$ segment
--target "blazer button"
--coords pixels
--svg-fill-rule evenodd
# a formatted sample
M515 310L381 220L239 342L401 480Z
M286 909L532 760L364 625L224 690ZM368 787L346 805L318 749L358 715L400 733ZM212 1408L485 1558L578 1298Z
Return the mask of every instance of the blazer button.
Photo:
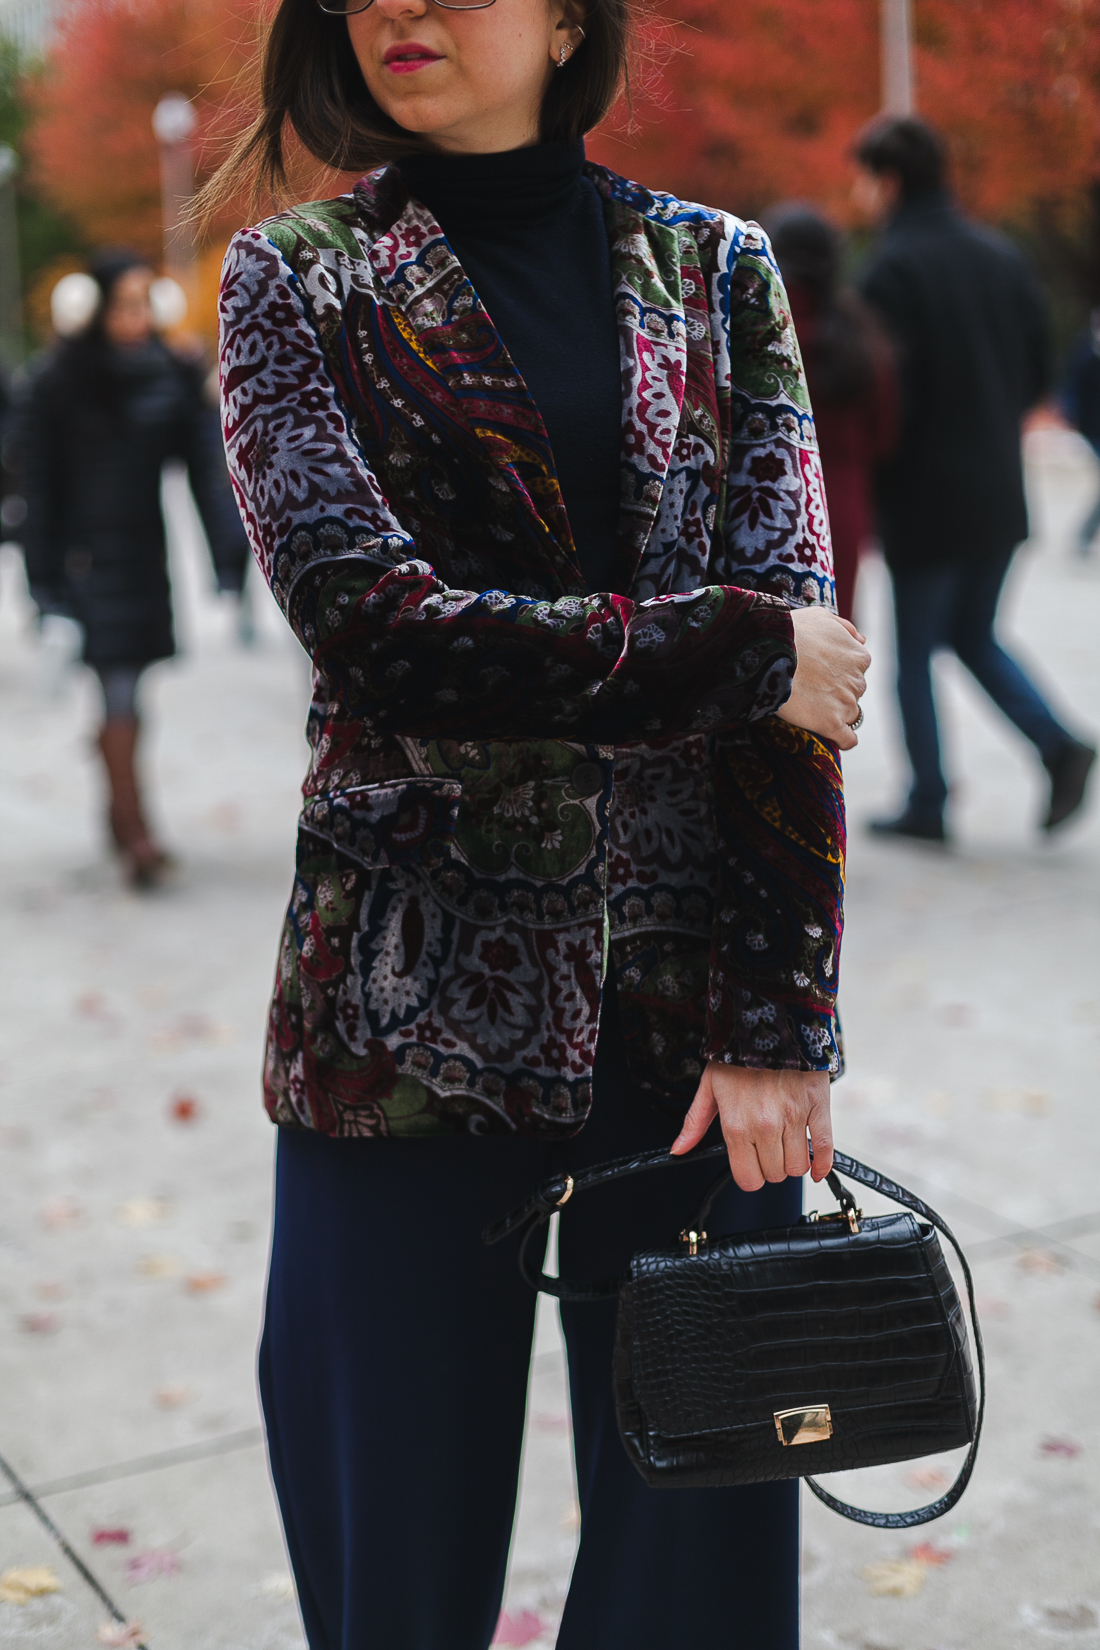
M582 762L574 769L571 776L571 786L580 798L597 794L604 787L604 774L599 764L592 762Z

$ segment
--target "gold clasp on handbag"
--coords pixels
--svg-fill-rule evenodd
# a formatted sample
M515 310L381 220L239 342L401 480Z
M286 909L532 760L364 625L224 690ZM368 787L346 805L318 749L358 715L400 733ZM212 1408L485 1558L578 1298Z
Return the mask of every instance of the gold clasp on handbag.
M859 1220L863 1218L863 1210L852 1207L844 1210L820 1216L816 1210L810 1212L807 1218L812 1223L822 1223L843 1220L847 1220L850 1230L854 1235L860 1232Z
M557 1201L556 1207L560 1208L566 1204L572 1195L574 1188L574 1181L572 1175L565 1175L565 1186L562 1195Z
M685 1230L680 1233L680 1241L687 1244L689 1256L693 1257L698 1256L699 1244L706 1242L708 1234L704 1231L698 1232Z
M825 1441L831 1437L833 1431L830 1408L828 1404L789 1409L773 1412L773 1418L780 1443L785 1446Z

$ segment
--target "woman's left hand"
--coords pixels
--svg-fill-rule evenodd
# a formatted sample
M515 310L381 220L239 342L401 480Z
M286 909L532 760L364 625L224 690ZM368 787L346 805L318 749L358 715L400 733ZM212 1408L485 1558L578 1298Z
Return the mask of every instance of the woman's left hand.
M676 1156L688 1152L700 1142L717 1114L720 1118L734 1180L743 1191L759 1191L765 1184L811 1172L815 1182L823 1179L832 1167L833 1153L830 1105L830 1080L827 1072L757 1070L711 1061L707 1066L681 1132L671 1149ZM807 1142L807 1130L813 1145L812 1171Z

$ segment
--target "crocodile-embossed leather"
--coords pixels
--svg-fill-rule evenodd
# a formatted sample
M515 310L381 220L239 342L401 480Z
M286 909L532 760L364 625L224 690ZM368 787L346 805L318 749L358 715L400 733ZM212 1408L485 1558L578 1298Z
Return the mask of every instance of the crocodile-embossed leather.
M920 1198L856 1161L836 1153L835 1171L881 1192L914 1212L861 1219L853 1232L846 1220L803 1220L793 1227L738 1234L701 1244L693 1256L684 1244L637 1253L626 1278L582 1283L542 1276L529 1263L528 1240L575 1193L642 1171L726 1154L719 1144L678 1160L660 1151L600 1165L571 1181L561 1174L545 1182L526 1205L485 1232L487 1243L521 1230L520 1266L531 1283L568 1300L620 1298L613 1375L620 1432L629 1457L651 1487L692 1488L755 1483L909 1459L969 1444L967 1460L952 1490L933 1505L899 1514L869 1512L847 1505L809 1479L809 1488L834 1511L879 1528L906 1528L939 1517L958 1501L973 1468L984 1407L984 1361L969 1269L949 1228ZM784 1445L777 1431L774 1413L828 1404L833 1434L825 1440ZM963 1311L933 1226L943 1231L957 1251L966 1277L981 1383L976 1383ZM722 1175L707 1192L704 1210L726 1178ZM847 1208L854 1201L830 1175Z

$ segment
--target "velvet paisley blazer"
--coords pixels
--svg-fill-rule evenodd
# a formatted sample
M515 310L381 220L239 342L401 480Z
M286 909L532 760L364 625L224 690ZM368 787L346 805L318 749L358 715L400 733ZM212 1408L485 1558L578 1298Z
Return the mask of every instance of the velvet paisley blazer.
M843 795L836 749L774 717L788 694L794 660L790 606L833 601L828 523L810 406L781 278L759 227L646 189L587 163L604 205L621 349L623 408L617 595L586 590L540 412L437 223L391 167L366 176L347 196L299 207L236 235L226 258L220 299L223 420L231 473L255 555L314 668L310 765L268 1033L264 1093L273 1120L341 1136L501 1132L553 1138L577 1131L588 1113L601 991L616 988L634 1076L656 1099L682 1112L709 1057L753 1067L839 1071L835 1015L844 851Z

